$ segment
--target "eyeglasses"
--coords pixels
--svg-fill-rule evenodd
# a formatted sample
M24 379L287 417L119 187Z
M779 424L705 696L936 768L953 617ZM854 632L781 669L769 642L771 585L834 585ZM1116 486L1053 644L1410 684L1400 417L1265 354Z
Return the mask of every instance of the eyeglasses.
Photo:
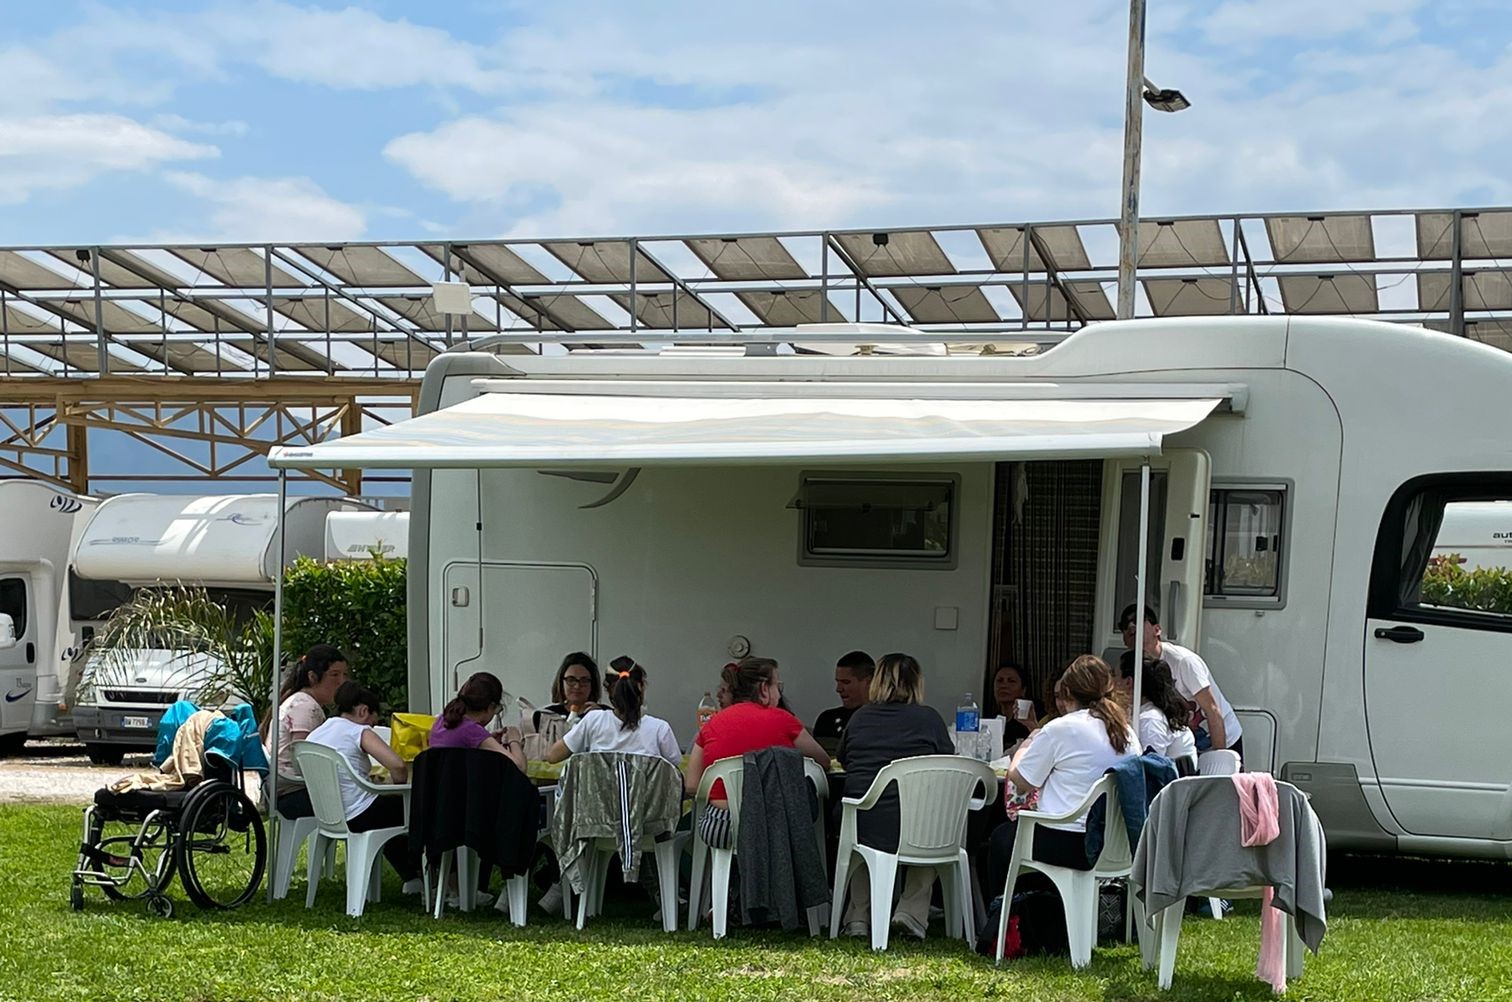
M592 680L590 676L563 676L562 680L565 685L582 686L591 686Z

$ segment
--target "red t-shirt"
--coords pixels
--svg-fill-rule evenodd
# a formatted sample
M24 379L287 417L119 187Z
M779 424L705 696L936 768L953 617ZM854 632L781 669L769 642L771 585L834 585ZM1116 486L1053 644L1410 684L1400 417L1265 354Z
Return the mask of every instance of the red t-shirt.
M704 748L703 760L706 767L716 761L770 747L793 747L796 737L803 731L803 724L792 713L778 707L768 707L752 702L738 702L717 713L704 724L695 739L695 745ZM723 782L716 782L710 791L710 800L726 800Z

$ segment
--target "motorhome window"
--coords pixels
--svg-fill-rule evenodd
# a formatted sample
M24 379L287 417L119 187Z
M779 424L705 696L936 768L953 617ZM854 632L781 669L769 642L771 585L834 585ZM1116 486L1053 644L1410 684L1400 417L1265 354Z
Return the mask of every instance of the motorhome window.
M1279 487L1247 487L1215 488L1210 494L1204 592L1207 597L1256 599L1279 598L1281 591L1286 490Z
M804 475L799 490L789 505L802 513L802 562L814 564L952 566L954 562L953 537L958 478L946 474L938 477L840 477Z
M105 580L92 580L79 577L71 567L69 577L70 615L74 621L92 621L105 619L117 608L129 601L132 595L132 589L122 582Z
M1426 609L1458 610L1512 617L1512 500L1451 501L1444 504L1428 560L1419 585L1417 604Z
M20 638L25 636L28 621L27 610L27 592L25 578L2 578L0 582L0 613L8 614L13 621L15 637Z
M1123 471L1121 480L1119 520L1117 538L1116 600L1113 614L1136 601L1139 539L1138 532L1141 498L1141 473L1137 470ZM1169 476L1166 471L1152 469L1147 544L1147 581L1149 592L1145 602L1162 614L1158 583L1161 579L1163 560L1162 539L1166 516Z

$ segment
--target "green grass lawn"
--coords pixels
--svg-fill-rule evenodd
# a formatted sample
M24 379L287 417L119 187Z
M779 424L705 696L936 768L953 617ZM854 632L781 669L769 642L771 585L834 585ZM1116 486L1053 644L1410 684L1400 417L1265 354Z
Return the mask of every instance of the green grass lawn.
M345 918L340 882L327 882L313 911L303 908L303 881L297 878L290 900L271 906L259 900L233 913L201 913L174 883L175 918L151 919L140 902L109 902L91 888L82 914L68 910L69 875L75 860L79 810L65 807L0 807L0 999L551 999L823 999L1194 1000L1270 998L1253 974L1258 935L1257 904L1247 901L1225 922L1191 919L1184 924L1174 990L1160 995L1133 946L1100 947L1089 970L1073 973L1062 958L1007 961L1001 969L936 935L924 943L896 938L889 952L873 955L860 940L810 940L806 936L739 929L717 944L707 932L664 935L639 908L625 908L581 932L534 911L527 929L516 929L491 908L469 916L450 912L439 922L421 916L416 899L398 897L393 881L360 921ZM1335 892L1328 937L1287 996L1305 999L1475 1000L1512 999L1512 866L1399 860L1336 859L1329 881Z

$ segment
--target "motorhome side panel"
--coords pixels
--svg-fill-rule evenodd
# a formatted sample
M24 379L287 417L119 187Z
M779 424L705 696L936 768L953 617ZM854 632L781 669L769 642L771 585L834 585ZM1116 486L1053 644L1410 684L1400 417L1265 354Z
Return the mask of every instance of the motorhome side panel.
M833 704L833 666L838 656L855 647L873 652L906 651L918 657L926 670L929 701L945 713L964 691L980 685L985 646L990 550L991 467L980 463L944 471L961 475L954 569L909 570L799 565L800 512L788 506L800 487L800 467L647 467L624 495L602 508L582 509L606 493L606 486L520 470L485 471L482 476L485 560L586 565L597 575L598 655L631 654L650 668L652 711L665 715L684 740L690 738L694 708L703 691L715 689L733 637L748 637L752 652L781 662L788 700L805 720ZM546 698L555 663L512 664L509 638L486 628L498 610L533 597L493 590L482 596L486 639L477 666L498 672L510 691L538 701ZM468 483L443 492L438 472L433 493L432 586L439 584L438 566L476 558L468 534ZM436 603L443 618L453 603ZM941 467L906 467L909 474ZM575 607L563 619L575 621Z

